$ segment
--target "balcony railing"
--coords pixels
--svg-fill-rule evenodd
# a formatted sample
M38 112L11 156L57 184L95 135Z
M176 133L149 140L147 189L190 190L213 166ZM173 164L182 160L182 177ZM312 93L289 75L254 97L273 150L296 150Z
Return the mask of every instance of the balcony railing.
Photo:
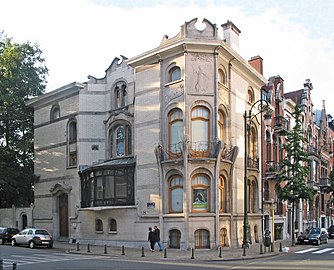
M329 177L326 175L322 175L319 180L319 186L323 188L326 187L330 187L330 183L331 185Z
M259 159L258 157L254 157L248 156L247 163L248 168L259 169Z
M319 151L318 148L312 145L307 145L307 150L308 156L318 156Z
M288 131L288 123L287 119L283 118L285 117L279 116L274 118L274 125L275 123L274 128L275 132L278 133L283 134Z

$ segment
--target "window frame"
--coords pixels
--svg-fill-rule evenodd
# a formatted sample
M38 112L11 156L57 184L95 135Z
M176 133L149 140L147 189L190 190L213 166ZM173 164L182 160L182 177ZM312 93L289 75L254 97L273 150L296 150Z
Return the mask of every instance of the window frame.
M181 175L172 175L168 180L168 196L169 200L167 201L169 202L168 205L169 213L183 213L184 209L183 208L184 204L183 203L184 196L183 195L184 191L183 186L183 179ZM173 191L178 190L176 189L181 189L182 193L181 203L182 203L180 211L174 210L172 206L173 204L173 197L172 195ZM174 185L172 185L173 180L176 180L174 179L179 179L179 183Z
M210 212L210 190L211 186L210 177L205 174L201 173L199 174L195 174L191 179L191 206L192 212ZM204 203L200 202L199 201L198 206L195 207L193 206L197 204L196 200L196 196L197 198L200 193L203 198L204 196ZM202 179L206 179L207 180L207 184L203 183ZM204 205L202 204L206 205L206 208L199 206ZM202 192L199 191L202 190ZM198 179L197 181L195 180ZM194 192L197 191L199 192Z

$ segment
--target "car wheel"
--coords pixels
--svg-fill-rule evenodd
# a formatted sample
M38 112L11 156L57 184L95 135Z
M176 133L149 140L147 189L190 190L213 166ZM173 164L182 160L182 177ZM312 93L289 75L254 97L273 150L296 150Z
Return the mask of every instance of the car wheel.
M35 243L32 241L29 242L29 246L31 249L35 248Z
M320 246L321 242L319 238L317 241L317 245Z
M11 241L11 245L14 246L16 246L16 242L13 238Z
M0 238L0 245L3 245L4 243L4 239L2 238Z

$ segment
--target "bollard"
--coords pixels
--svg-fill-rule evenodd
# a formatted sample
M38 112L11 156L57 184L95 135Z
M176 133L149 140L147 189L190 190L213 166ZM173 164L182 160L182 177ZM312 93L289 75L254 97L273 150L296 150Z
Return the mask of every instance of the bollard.
M107 254L107 245L105 243L104 248L104 254Z
M144 251L144 247L142 247L142 253L141 257L145 257Z
M164 248L164 258L167 258L167 248Z
M279 252L282 252L282 243L280 242Z
M191 248L191 259L194 259L194 248Z
M271 252L274 252L274 243L272 241L270 248L271 246Z
M122 255L125 255L125 249L123 244L122 247Z
M79 242L77 242L77 244L76 251L80 251L79 244Z
M260 246L260 254L263 254L263 247L261 243Z
M87 251L89 254L90 250L90 244L88 242L87 247Z
M17 265L18 264L14 263L13 263L12 267L13 265L12 269L15 270L17 269Z
M0 270L3 270L3 261L4 260L0 259Z
M222 258L222 249L223 248L219 247L219 253L218 257L221 258Z

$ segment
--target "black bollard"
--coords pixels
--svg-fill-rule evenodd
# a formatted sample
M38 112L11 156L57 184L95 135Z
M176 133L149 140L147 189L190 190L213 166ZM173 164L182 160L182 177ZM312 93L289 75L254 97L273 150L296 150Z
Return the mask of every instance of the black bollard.
M168 249L164 248L164 258L167 258L167 250Z
M280 241L280 245L279 252L282 252L282 243Z
M4 260L0 259L0 270L3 270L3 261Z
M123 244L122 247L122 255L125 255L125 249Z
M79 242L77 242L77 244L76 251L80 251Z
M244 244L243 251L243 256L246 256L246 248Z
M104 248L104 254L107 254L107 245L105 243Z
M222 258L222 249L223 248L219 247L219 253L218 257L221 258Z
M142 247L142 253L141 257L145 257L144 251L144 247Z
M88 242L87 247L87 251L89 254L90 250L90 244Z
M260 254L263 254L263 247L261 243L260 246Z
M191 248L191 259L194 259L194 248Z
M272 241L270 248L271 246L271 252L274 252L274 243Z
M14 263L13 263L12 267L13 265L12 269L15 270L17 269L17 265L18 264Z

